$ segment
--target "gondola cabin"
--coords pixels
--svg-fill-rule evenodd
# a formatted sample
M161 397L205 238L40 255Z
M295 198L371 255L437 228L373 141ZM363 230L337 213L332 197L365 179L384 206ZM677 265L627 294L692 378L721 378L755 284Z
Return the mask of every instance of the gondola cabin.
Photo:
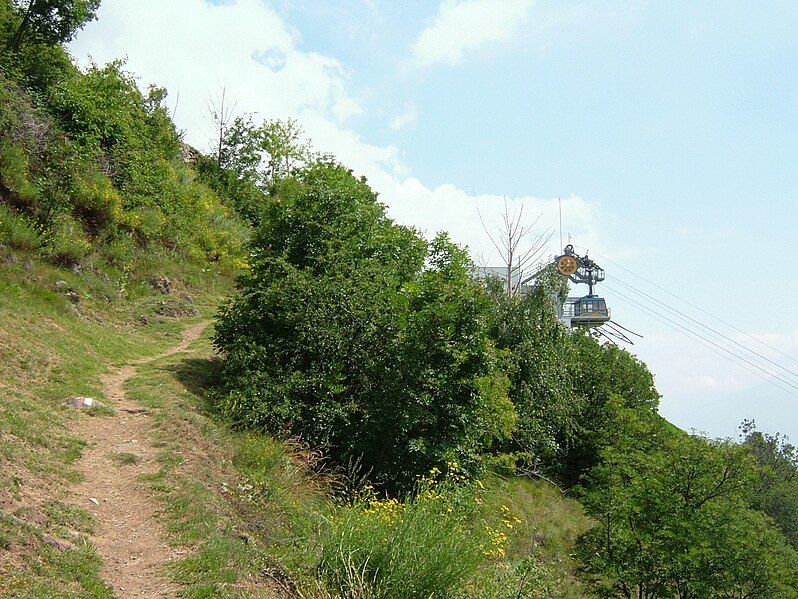
M610 312L607 306L604 298L589 295L581 298L568 298L563 306L562 311L561 320L570 327L592 327L599 326L610 320Z

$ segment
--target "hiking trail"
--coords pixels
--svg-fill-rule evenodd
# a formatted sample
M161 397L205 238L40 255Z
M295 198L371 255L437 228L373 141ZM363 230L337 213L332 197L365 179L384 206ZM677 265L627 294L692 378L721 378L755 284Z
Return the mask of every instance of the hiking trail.
M126 381L135 375L137 366L184 351L199 337L209 323L204 321L185 327L181 341L175 346L155 356L137 360L102 377L103 391L107 402L115 411L113 416L82 417L75 420L70 431L88 442L78 466L85 478L72 489L74 503L89 510L96 518L96 526L91 540L103 561L102 577L119 597L154 599L176 596L177 589L164 572L167 564L185 553L168 545L163 523L156 517L160 506L139 476L157 472L160 468L157 459L158 450L150 444L149 436L155 425L151 413L126 396L123 387ZM129 460L120 464L121 456L126 456Z

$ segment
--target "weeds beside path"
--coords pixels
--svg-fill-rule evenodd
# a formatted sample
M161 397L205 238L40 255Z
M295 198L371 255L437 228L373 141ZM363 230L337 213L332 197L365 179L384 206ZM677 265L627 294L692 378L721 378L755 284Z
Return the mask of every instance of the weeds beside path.
M157 450L149 443L149 435L154 426L151 414L124 394L123 383L136 374L136 367L152 360L181 352L200 336L209 322L203 321L187 327L179 344L157 356L136 361L103 377L103 390L107 403L115 410L112 416L85 416L74 421L70 431L88 443L78 466L84 477L83 481L74 487L74 500L77 505L89 510L98 521L91 542L95 545L104 563L102 577L119 596L151 598L174 597L177 591L164 572L164 566L176 557L177 551L167 544L163 526L156 517L159 507L140 477L158 471Z

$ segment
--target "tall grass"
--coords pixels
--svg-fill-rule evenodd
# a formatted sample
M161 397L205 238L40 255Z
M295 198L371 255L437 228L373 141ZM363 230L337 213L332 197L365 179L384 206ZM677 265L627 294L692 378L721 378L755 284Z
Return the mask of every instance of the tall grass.
M334 596L355 599L367 598L442 597L451 596L492 553L491 529L482 517L477 493L456 481L445 480L439 483L433 476L421 480L415 493L403 502L393 499L378 499L368 487L366 495L339 509L324 521L319 540L320 550L319 575Z

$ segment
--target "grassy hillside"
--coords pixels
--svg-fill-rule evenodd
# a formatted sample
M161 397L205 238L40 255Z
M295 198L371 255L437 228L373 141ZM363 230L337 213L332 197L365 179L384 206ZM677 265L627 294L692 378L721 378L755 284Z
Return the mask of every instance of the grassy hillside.
M80 478L76 462L90 440L70 435L69 423L77 418L108 418L102 409L91 415L74 411L64 403L69 396L84 395L103 400L99 376L110 369L142 356L152 356L174 344L184 322L208 316L229 288L230 278L216 271L169 271L174 292L163 295L147 281L132 282L123 290L103 277L53 267L35 256L7 253L0 270L3 292L0 296L0 383L2 390L0 417L0 597L112 597L99 575L100 562L88 541L95 525L89 513L68 500L70 486ZM328 499L333 478L310 468L319 456L294 444L247 432L234 432L215 413L205 394L219 370L207 335L187 353L165 358L141 367L128 386L129 393L154 414L158 427L149 441L159 448L161 471L143 481L162 508L162 521L170 542L185 553L169 570L185 597L330 596L317 571L323 525L342 508ZM541 560L525 575L537 585L524 596L578 597L568 558L573 541L587 525L580 507L545 483L519 480L489 484L492 513L505 504L522 522L511 534L506 550L514 559L536 554ZM59 552L43 535L76 543L73 551ZM489 596L481 585L498 582L475 578L472 596ZM503 570L491 570L496 578Z

